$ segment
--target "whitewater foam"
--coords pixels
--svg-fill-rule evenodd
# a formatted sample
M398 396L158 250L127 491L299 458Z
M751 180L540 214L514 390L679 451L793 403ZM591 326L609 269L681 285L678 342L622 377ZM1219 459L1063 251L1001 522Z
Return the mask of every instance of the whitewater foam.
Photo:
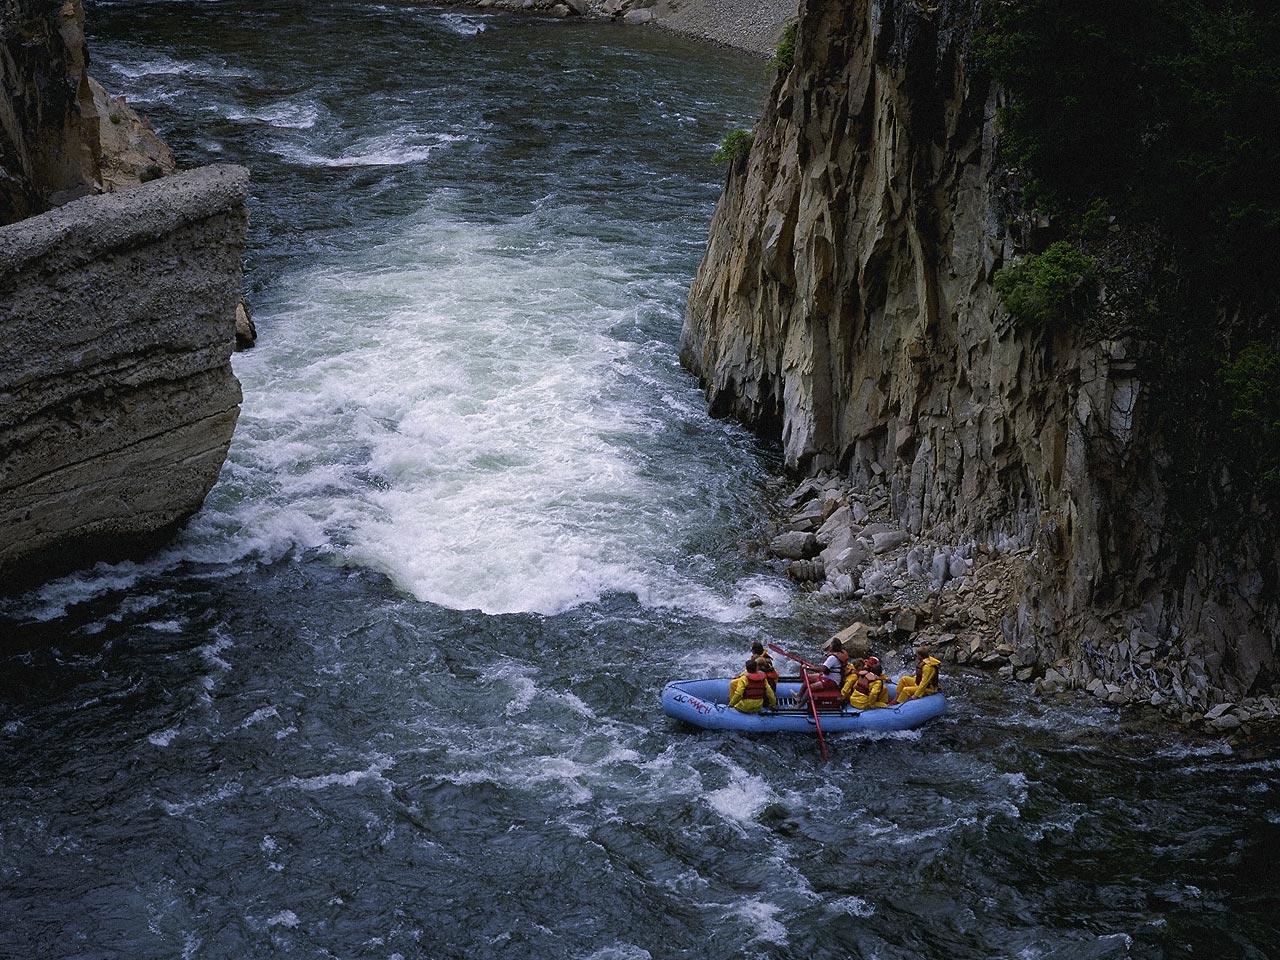
M441 133L423 135L412 132L392 132L358 140L335 156L323 154L308 146L284 140L275 146L276 152L283 158L301 166L341 168L394 166L405 166L428 161L434 152L450 144L467 140L467 136Z
M290 777L284 785L307 791L314 791L337 787L351 787L366 781L379 782L384 789L390 789L391 783L382 775L395 765L394 758L384 755L375 755L372 763L366 768L306 777Z

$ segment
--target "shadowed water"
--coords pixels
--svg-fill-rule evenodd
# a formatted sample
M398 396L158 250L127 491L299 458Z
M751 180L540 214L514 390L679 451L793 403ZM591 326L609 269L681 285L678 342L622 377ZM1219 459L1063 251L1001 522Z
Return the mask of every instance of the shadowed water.
M1088 701L1041 702L973 676L951 680L952 714L918 734L833 741L833 762L820 769L812 741L694 733L671 726L655 709L664 680L732 670L755 637L812 646L841 613L799 596L759 556L776 461L741 430L706 417L699 391L674 361L680 316L722 176L706 159L726 129L750 122L766 86L759 62L641 29L445 12L410 4L96 3L89 8L95 74L149 115L186 162L246 162L255 175L248 279L261 345L234 360L247 397L230 461L202 513L159 557L68 577L0 609L0 957L581 957L1111 958L1276 955L1280 762L1182 738Z

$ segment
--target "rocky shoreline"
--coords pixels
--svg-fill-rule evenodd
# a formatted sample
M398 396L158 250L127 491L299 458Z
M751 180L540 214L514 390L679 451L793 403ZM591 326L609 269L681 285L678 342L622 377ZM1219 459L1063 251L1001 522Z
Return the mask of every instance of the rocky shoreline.
M837 600L853 600L857 615L839 636L864 637L891 660L918 643L928 644L944 663L995 672L1001 681L1030 683L1045 697L1083 693L1117 706L1147 707L1174 721L1216 735L1280 735L1280 686L1263 695L1232 701L1216 698L1203 664L1190 647L1163 640L1149 631L1131 630L1091 658L1047 657L1017 629L1024 587L1035 548L1010 538L948 543L907 532L891 517L889 489L882 484L859 487L829 470L803 480L782 503L784 513L767 550L803 588Z

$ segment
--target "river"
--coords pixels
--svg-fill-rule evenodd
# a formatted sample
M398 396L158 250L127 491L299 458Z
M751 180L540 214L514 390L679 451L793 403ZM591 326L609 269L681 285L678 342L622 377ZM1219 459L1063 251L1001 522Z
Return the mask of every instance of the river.
M848 612L794 592L757 549L781 489L776 453L733 425L713 420L675 356L682 311L723 174L708 158L726 130L751 123L767 85L760 61L645 29L443 11L411 2L91 2L93 73L151 118L185 163L240 161L254 172L247 279L260 345L234 359L246 398L229 462L203 510L173 544L146 561L101 566L0 604L0 956L7 958L729 958L964 958L1273 957L1280 954L1280 765L1273 755L1186 736L1086 699L1041 700L977 674L950 677L951 714L918 733L834 741L825 767L810 740L757 740L677 729L656 708L665 680L734 670L754 638L812 649Z

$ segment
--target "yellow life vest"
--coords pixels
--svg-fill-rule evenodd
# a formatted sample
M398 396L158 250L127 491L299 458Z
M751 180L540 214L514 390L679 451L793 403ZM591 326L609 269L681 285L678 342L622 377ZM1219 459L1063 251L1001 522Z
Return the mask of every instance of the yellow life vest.
M936 693L940 690L939 677L939 668L942 661L929 655L922 663L915 675L905 675L899 679L897 702L902 703Z
M888 707L888 691L884 690L884 677L877 677L866 685L867 691L860 690L856 684L849 695L849 705L856 710L873 710L879 707Z

